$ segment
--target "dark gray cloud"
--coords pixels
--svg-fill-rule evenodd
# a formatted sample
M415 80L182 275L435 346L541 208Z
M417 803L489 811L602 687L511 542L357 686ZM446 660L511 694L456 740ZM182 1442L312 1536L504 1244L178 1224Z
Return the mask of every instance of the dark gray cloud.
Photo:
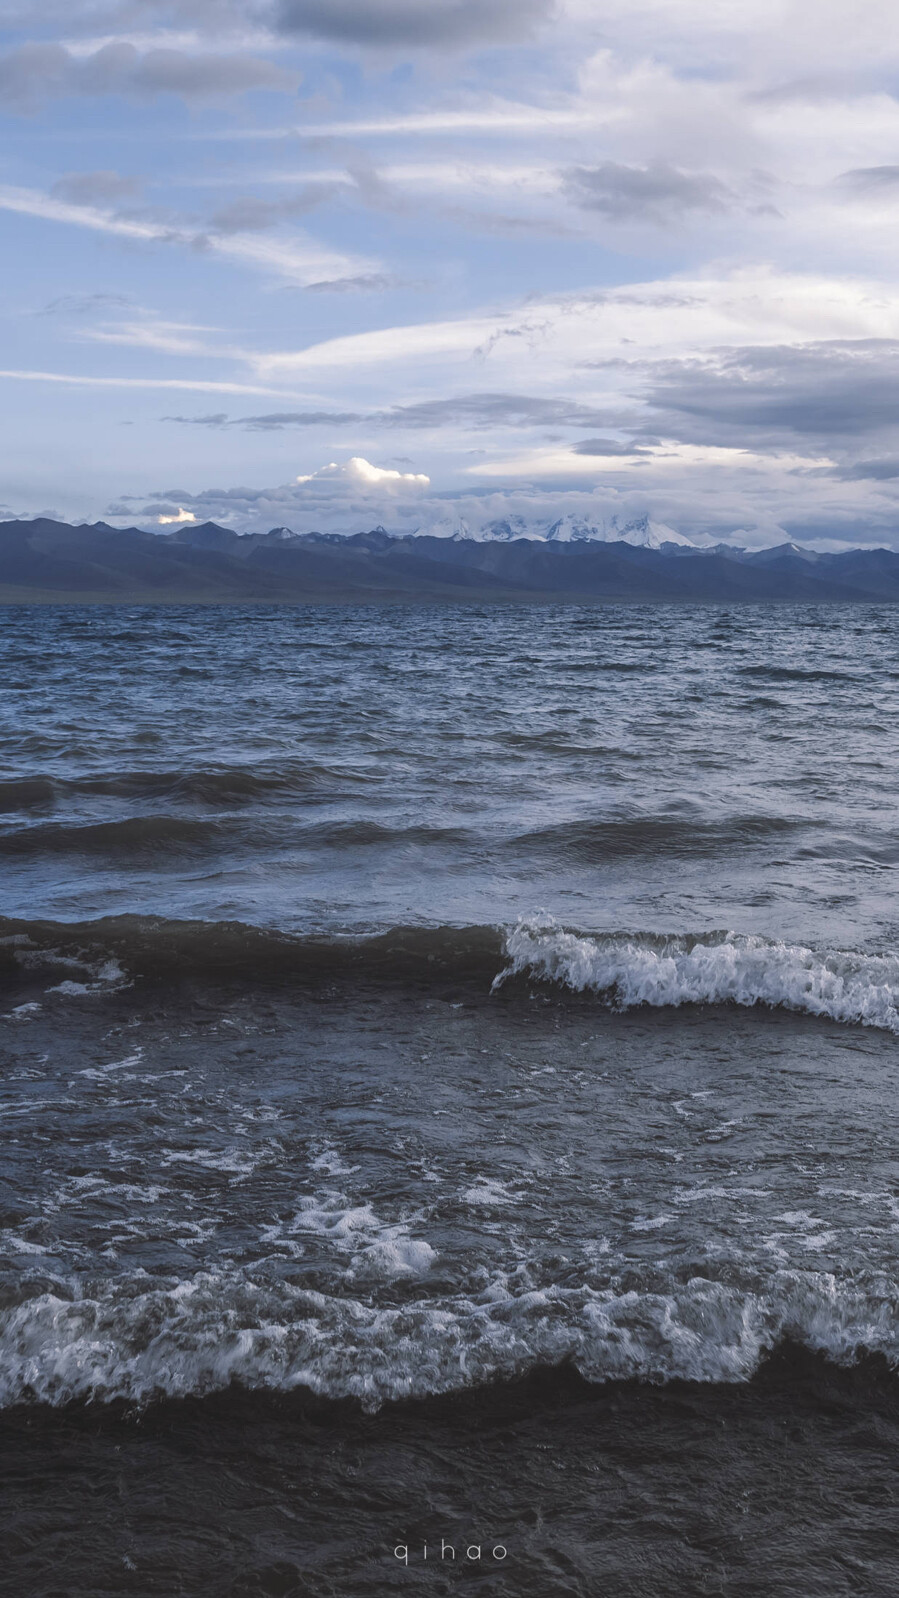
M617 426L617 421L610 412L564 399L552 399L503 393L476 393L397 407L371 418L387 425L412 428L438 428L451 425L473 427L545 427L549 426L602 427Z
M305 34L336 42L379 47L406 46L466 46L527 37L536 25L550 19L555 10L554 0L279 0L276 13L278 25L283 32Z
M32 111L44 100L72 95L93 96L119 94L140 98L170 93L189 100L217 99L259 88L290 89L298 82L295 74L288 74L269 61L246 54L191 54L175 49L155 49L143 52L125 41L106 44L88 56L79 56L57 43L29 43L0 57L0 108L21 112Z
M141 192L143 185L141 180L132 176L123 175L114 170L107 169L97 171L75 172L64 175L53 184L51 192L54 196L72 204L86 206L115 204L123 200L133 198Z
M743 443L782 450L785 437L800 438L813 445L857 447L859 438L899 427L899 340L860 340L725 351L712 362L669 363L655 368L645 396L657 414L652 426L670 435L689 442Z
M327 425L342 425L361 422L365 418L357 413L339 412L316 411L312 412L290 412L274 413L245 417L237 419L237 424L255 430L276 430L287 427L305 427Z
M181 415L165 415L159 420L190 425L200 425L209 427L238 426L256 430L278 430L290 427L304 427L324 425L340 425L360 422L366 419L360 413L316 411L312 412L281 412L230 419L224 412L190 417Z
M160 421L191 425L198 425L215 428L220 428L228 423L228 417L226 413L215 413L191 417L176 415L161 416Z
M230 421L223 415L190 417L166 416L161 420L216 426L224 424L266 430L282 428L356 424L410 430L439 429L449 427L476 428L619 427L622 419L617 414L573 401L500 393L462 395L367 413L328 411L288 411L238 417ZM579 449L580 453L631 453L639 446L618 444L605 440L587 440ZM595 443L610 446L596 451L588 447ZM641 439L641 444L658 441Z
M723 213L733 207L735 197L716 177L706 173L688 173L661 161L646 167L604 162L594 167L573 166L563 173L564 190L572 202L585 209L597 211L613 222L647 222L657 225L667 225L683 219L688 213Z
M592 438L584 440L572 445L572 453L581 456L601 456L605 457L626 456L643 453L645 446L638 445L632 442L624 442L607 438Z

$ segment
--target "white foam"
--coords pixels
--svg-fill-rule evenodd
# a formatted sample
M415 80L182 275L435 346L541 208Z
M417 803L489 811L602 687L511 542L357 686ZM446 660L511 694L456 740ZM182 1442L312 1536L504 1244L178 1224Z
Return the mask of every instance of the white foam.
M42 1010L43 1006L40 1002L31 1001L15 1007L10 1011L4 1014L0 1018L4 1020L26 1021Z
M20 935L7 939L0 940L2 944L12 947L17 964L25 970L36 971L54 967L81 974L88 980L77 980L74 976L46 989L46 993L74 997L95 993L115 991L133 985L115 958L108 957L97 960L62 953L58 950L37 948L27 936Z
M410 1238L397 1232L397 1235L382 1237L360 1252L354 1259L351 1275L356 1278L370 1277L391 1280L403 1277L421 1276L427 1273L437 1258L437 1252L424 1240Z
M519 1195L513 1194L503 1182L482 1176L461 1194L463 1201L469 1205L479 1207L489 1207L500 1206L521 1201Z
M899 954L870 955L838 950L819 952L803 946L730 932L701 938L606 935L583 937L561 929L551 917L521 921L506 937L508 964L494 982L494 989L516 974L559 984L576 992L596 992L618 1008L733 1003L744 1006L766 1005L899 1033Z
M329 1175L349 1175L358 1172L359 1166L350 1166L345 1163L341 1154L330 1145L327 1145L317 1157L311 1161L311 1169Z
M41 1255L51 1252L47 1247L19 1237L16 1233L9 1231L4 1231L0 1236L3 1248L22 1255Z
M207 1149L181 1150L165 1150L160 1161L161 1168L169 1168L177 1164L192 1164L208 1170L218 1171L229 1176L232 1183L238 1183L249 1178L271 1154L270 1148L265 1146L250 1154L243 1150L232 1148L224 1151Z
M142 1400L211 1392L238 1381L250 1387L288 1390L302 1386L330 1398L355 1397L370 1409L392 1399L437 1394L522 1375L536 1366L571 1362L589 1380L736 1382L748 1379L766 1352L788 1337L843 1364L864 1352L878 1352L899 1366L899 1289L893 1281L839 1281L827 1273L782 1271L756 1292L699 1277L660 1293L551 1287L515 1294L497 1280L476 1297L418 1298L398 1306L332 1297L286 1284L266 1286L238 1273L200 1273L189 1280L159 1285L144 1272L109 1285L93 1297L69 1299L50 1291L29 1299L0 1315L0 1405L32 1398L58 1405L78 1398Z
M76 1073L76 1075L93 1079L100 1078L119 1071L134 1068L142 1062L144 1052L143 1048L138 1047L133 1053L119 1060L110 1062L100 1067L84 1069Z
M293 1234L310 1234L327 1241L337 1252L352 1255L348 1278L373 1278L392 1279L426 1274L437 1257L437 1251L423 1240L409 1236L409 1222L386 1223L381 1220L368 1202L352 1204L341 1194L329 1193L304 1197L293 1219L285 1225L266 1229L266 1240L271 1243L282 1241L289 1245Z

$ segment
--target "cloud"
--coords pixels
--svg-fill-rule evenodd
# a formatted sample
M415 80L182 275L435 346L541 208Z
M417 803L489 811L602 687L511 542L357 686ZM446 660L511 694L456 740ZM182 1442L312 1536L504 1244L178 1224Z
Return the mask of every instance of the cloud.
M441 46L462 47L527 38L538 24L548 21L556 11L552 0L280 0L277 10L277 24L284 32L305 34L339 43L387 48Z
M287 135L301 134L309 139L341 137L357 139L367 136L383 137L437 135L464 138L472 134L525 135L594 130L613 120L613 113L591 104L577 103L561 107L496 100L492 94L488 100L483 98L463 109L450 108L304 124L299 127L275 127L254 131L253 138L281 140Z
M285 412L240 418L237 423L256 430L276 430L291 426L306 427L324 425L341 425L360 422L365 419L360 413L346 412L314 411L310 412Z
M227 358L239 356L241 352L221 342L211 341L206 335L220 333L220 329L206 325L168 321L143 310L130 320L121 318L112 322L88 327L79 332L83 340L101 344L118 345L169 354Z
M380 467L359 456L339 463L333 462L275 488L210 489L195 494L177 486L156 492L149 501L125 494L107 513L118 518L137 519L182 516L189 512L198 520L214 519L248 530L298 522L307 528L321 523L352 531L381 522L409 519L416 525L423 514L431 514L430 481L428 475Z
M463 395L397 406L386 412L376 413L368 419L390 426L420 429L460 426L472 428L495 427L597 426L610 425L608 411L570 400L516 394L487 392Z
M846 188L868 194L873 191L888 192L899 187L899 165L882 165L870 167L851 169L840 174L838 182Z
M216 211L209 220L208 227L214 232L221 234L264 231L278 225L283 220L307 214L317 206L331 199L340 186L335 184L314 183L305 185L294 193L275 200L267 200L252 196L238 197Z
M247 54L190 53L169 48L140 51L128 41L108 42L89 55L78 54L60 43L28 43L0 57L0 108L20 112L33 111L43 100L71 96L124 95L133 98L152 98L160 94L173 94L188 100L213 100L261 88L292 90L298 78L266 60Z
M271 396L279 391L261 386L237 382L185 379L92 375L64 373L35 369L1 369L0 379L9 381L58 385L76 388L191 391L235 395L262 395Z
M169 415L161 417L161 421L175 422L180 424L195 425L218 428L227 424L228 420L227 413L214 413L200 416L189 417L178 415Z
M579 456L590 457L625 457L642 453L644 446L635 444L631 442L602 438L590 438L571 445L572 453Z
M379 524L398 534L434 527L447 533L464 521L473 526L517 515L544 527L567 513L602 525L616 515L621 522L646 513L699 541L729 539L738 543L759 546L781 543L789 536L857 542L890 542L895 523L884 504L875 515L859 513L854 484L843 504L834 497L843 490L832 482L822 485L820 501L810 501L808 484L795 487L792 504L781 498L777 507L756 501L737 486L707 477L696 480L695 467L681 483L654 484L641 477L622 484L607 478L599 484L505 485L437 495L421 484L412 492L398 492L387 482L354 482L352 475L337 468L338 475L317 473L276 487L216 489L189 494L182 488L170 488L146 502L129 495L108 508L106 515L132 523L191 512L198 521L210 519L246 531L265 531L274 526L290 526L296 531L328 530L349 535Z
M411 282L398 276L380 273L369 273L333 279L310 283L304 286L307 292L335 293L341 294L372 293L394 291L401 289L418 290L427 286L421 282Z
M488 392L461 395L393 407L388 410L364 412L318 410L312 411L287 411L234 418L230 425L267 430L324 425L364 424L401 430L440 430L454 428L481 431L486 428L510 429L558 427L617 426L620 419L616 412L565 399ZM207 422L219 419L169 417L164 420Z
M90 315L99 310L133 309L133 301L126 295L102 292L87 294L71 294L60 296L48 303L38 314L45 315Z
M593 167L570 167L563 173L564 191L577 206L601 213L606 219L617 222L647 222L656 225L666 225L681 220L689 213L721 214L732 208L735 198L727 187L711 174L684 172L664 162L657 162L647 167L633 166L607 161Z
M899 427L899 340L873 339L731 350L704 360L662 364L646 391L646 400L678 437L707 441L738 441L780 450L787 435L814 441L857 445L858 439Z
M142 181L132 176L123 175L114 170L107 169L96 171L74 172L64 175L53 184L51 194L74 205L114 204L121 200L130 199L139 194L143 186Z
M0 21L10 30L35 32L37 25L70 38L81 38L113 33L120 35L138 26L144 33L169 35L174 24L182 34L189 30L220 36L228 31L246 35L254 23L262 24L269 0L3 0Z
M286 280L298 286L321 282L325 277L349 274L354 267L367 264L332 250L301 234L295 233L287 238L263 239L241 235L220 235L199 231L193 226L164 223L148 216L120 215L98 205L75 204L39 190L9 185L0 185L0 209L116 236L136 244L153 245L179 245L220 255Z
M179 506L176 512L172 514L160 514L157 519L160 525L167 525L176 524L181 525L194 523L197 519L194 513L190 512Z
M341 486L345 485L357 490L375 488L392 490L406 487L423 488L429 486L430 478L424 474L402 473L394 469L377 467L362 457L353 457L343 464L331 463L312 474L298 476L296 480L298 484L314 483Z
M899 457L895 458L874 460L863 460L848 466L833 468L830 474L844 481L876 481L886 482L899 479Z
M160 420L185 424L221 427L222 425L241 426L254 430L267 431L282 430L289 427L306 427L324 425L338 425L361 422L366 419L361 413L315 411L311 412L280 412L237 418L230 420L226 414L220 414L190 417L180 416L165 416Z

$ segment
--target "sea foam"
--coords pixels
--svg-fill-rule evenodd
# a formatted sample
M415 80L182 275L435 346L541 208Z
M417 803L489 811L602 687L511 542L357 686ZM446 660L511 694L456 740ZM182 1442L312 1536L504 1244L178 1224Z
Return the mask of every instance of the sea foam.
M73 1400L138 1401L212 1393L236 1382L251 1388L285 1391L304 1388L329 1399L353 1398L373 1410L392 1400L431 1396L524 1376L536 1368L570 1363L589 1381L636 1380L658 1384L677 1379L706 1383L748 1381L767 1352L789 1339L844 1365L873 1352L899 1367L899 1289L887 1279L842 1281L827 1273L783 1271L753 1289L697 1278L651 1292L554 1286L514 1294L499 1278L475 1298L458 1295L436 1301L418 1295L400 1305L381 1306L290 1286L268 1287L238 1273L201 1273L187 1281L159 1285L146 1276L111 1282L90 1297L71 1300L49 1291L5 1311L0 1321L0 1406L31 1400L59 1406Z
M550 917L521 921L506 936L507 964L493 982L494 991L514 975L557 984L575 992L595 992L619 1010L644 1005L656 1007L733 1003L743 1006L768 1005L842 1022L876 1027L899 1035L899 954L870 955L838 950L818 952L805 946L730 932L698 937L606 934L587 936L564 930Z

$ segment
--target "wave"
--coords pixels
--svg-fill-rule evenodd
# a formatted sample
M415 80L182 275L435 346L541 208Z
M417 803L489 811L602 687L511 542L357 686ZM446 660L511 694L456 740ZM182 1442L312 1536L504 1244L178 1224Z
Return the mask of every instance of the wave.
M35 857L58 854L80 854L132 861L150 856L181 854L199 855L239 846L242 851L261 851L276 846L303 848L337 848L465 845L471 841L464 829L426 826L392 827L360 818L345 821L298 825L293 818L217 818L163 814L154 814L88 823L38 823L0 833L0 855Z
M555 1286L513 1295L500 1280L475 1297L415 1298L385 1307L282 1284L272 1288L237 1274L206 1272L184 1281L155 1284L143 1273L74 1298L43 1291L0 1314L0 1407L32 1400L57 1407L76 1400L146 1402L221 1391L232 1384L281 1392L304 1389L331 1400L354 1399L372 1411L391 1401L434 1396L521 1378L542 1367L571 1366L592 1384L613 1381L729 1383L748 1381L771 1350L789 1341L844 1365L875 1353L899 1367L899 1286L886 1279L859 1284L824 1273L780 1272L754 1291L698 1277L654 1293Z
M308 981L327 982L341 976L351 980L400 984L448 980L477 982L486 991L502 965L504 944L503 930L491 927L399 926L366 935L301 935L236 921L208 922L149 916L122 915L75 923L0 918L0 962L32 968L77 960L90 968L111 958L121 965L129 977L172 982L182 976L263 985Z
M0 855L33 857L45 855L76 853L134 860L149 854L166 855L173 853L203 853L213 844L223 842L236 831L225 823L196 818L169 816L126 817L122 820L71 825L50 823L34 825L0 834Z
M748 1007L760 1005L879 1028L899 1036L899 954L869 955L837 950L818 952L804 946L727 932L704 937L681 937L605 935L586 937L564 930L548 919L520 922L506 939L507 966L494 980L494 990L516 975L551 983L577 993L594 992L619 1009L731 1003Z
M629 815L600 820L571 821L535 830L516 839L514 846L536 849L587 863L627 856L647 855L654 858L666 854L687 858L717 855L728 849L748 848L805 828L806 822L784 817L752 814L727 817L717 821L704 821L695 816L673 815Z
M120 981L171 981L184 977L249 985L325 983L338 979L380 985L473 984L486 994L538 984L593 998L612 1009L734 1005L782 1009L835 1022L870 1026L899 1036L899 953L871 954L806 946L725 931L695 935L607 933L590 935L562 928L550 917L522 920L514 928L403 925L363 935L301 935L240 922L177 921L160 917L123 915L78 923L0 919L0 963L36 968L78 964L86 971L115 970Z
M131 800L165 800L231 808L247 804L355 789L385 781L378 774L347 767L293 761L248 767L215 765L207 768L163 770L142 770L88 773L73 779L38 773L0 780L0 813L44 808L74 797L110 797Z
M739 668L738 675L780 682L842 682L857 683L863 680L863 674L823 669L807 669L766 664L758 664Z

